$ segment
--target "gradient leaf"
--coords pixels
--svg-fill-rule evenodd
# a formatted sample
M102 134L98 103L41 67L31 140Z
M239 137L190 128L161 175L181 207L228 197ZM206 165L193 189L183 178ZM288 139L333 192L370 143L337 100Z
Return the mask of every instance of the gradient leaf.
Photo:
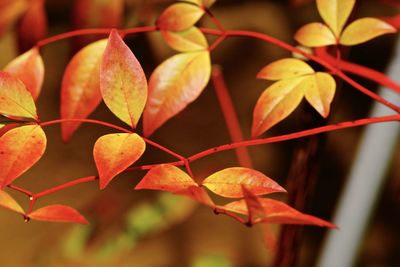
M158 27L162 30L171 31L182 31L187 29L194 25L203 15L206 12L198 6L186 3L177 3L170 6L161 14L156 23Z
M116 134L110 134L100 137L95 143L93 151L94 159L99 173L100 183L100 189L104 189L114 177L122 172L141 157L145 150L145 143L141 137L138 134L118 133Z
M216 206L204 188L196 185L197 186L190 186L180 191L173 192L175 193L175 194L187 196L200 203L210 207L213 208Z
M264 214L264 209L257 196L250 190L246 187L247 186L242 185L242 189L243 195L246 205L248 212L248 219L251 224L252 224L256 221L257 217L263 216Z
M264 67L257 75L257 79L276 80L287 79L314 73L314 71L308 64L301 60L292 58L284 58L286 59L281 59L273 62Z
M325 24L321 23L309 23L300 28L294 35L294 39L304 46L312 47L316 47L332 45L336 44L336 38L332 32Z
M43 221L60 222L73 223L84 224L88 224L88 221L76 210L68 206L62 205L51 205L38 209L27 215L31 219Z
M208 48L208 44L206 39L203 33L196 27L192 27L184 31L179 32L167 31L161 31L162 36L168 45L175 50L182 52L188 52L200 50L204 50Z
M100 70L100 88L103 99L108 108L120 119L132 127L135 128L138 121L143 111L147 97L147 81L143 70L140 64L132 52L122 39L116 30L112 30L104 54Z
M9 194L4 191L0 190L0 206L15 212L22 214L24 214L24 210L22 208Z

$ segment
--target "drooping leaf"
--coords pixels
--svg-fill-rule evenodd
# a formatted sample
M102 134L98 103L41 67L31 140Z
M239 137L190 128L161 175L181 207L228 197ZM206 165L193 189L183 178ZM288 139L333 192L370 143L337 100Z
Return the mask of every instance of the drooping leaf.
M36 100L40 93L42 86L44 78L44 66L42 58L36 46L28 51L11 61L4 69L6 72L10 73L21 80L25 84L26 88L31 94L34 100Z
M156 23L159 28L164 31L182 31L187 29L194 25L203 15L206 12L198 6L186 3L175 3L170 6L166 9L163 12L158 19Z
M40 126L36 125L28 125L19 127L10 130L0 137L0 190L9 184L35 164L42 156L45 150L47 141L45 134Z
M95 142L93 153L95 162L99 173L100 183L100 189L104 189L114 177L122 172L141 157L145 150L145 143L141 137L138 134L118 133L116 134L109 134L101 137Z
M88 45L78 52L71 60L66 68L63 76L61 92L61 104L60 106L62 119L83 119L89 116L96 108L102 99L100 91L100 67L103 54L108 41L104 39ZM61 124L62 136L64 141L67 142L80 125L80 122L69 122Z
M363 18L355 21L345 28L341 37L340 38L340 43L344 45L354 45L362 43L384 34L396 32L396 29L391 25L381 20L374 18Z
M282 80L274 83L263 92L257 102L253 114L252 136L255 137L260 135L287 117L300 103L304 94L302 87L299 87L300 83L304 80L305 77L297 77L295 78Z
M4 191L0 190L0 206L15 212L22 214L24 214L24 210L22 208L9 194Z
M28 7L28 2L25 0L1 0L0 3L0 37L6 31L7 31L10 26L19 18Z
M76 210L68 206L62 205L51 205L38 209L27 215L31 219L43 221L60 222L73 223L84 224L88 224L88 221Z
M325 22L332 30L336 37L339 37L342 31L344 25L353 9L356 0L317 0L317 6L319 13Z
M135 127L143 111L147 97L147 81L143 70L140 64L132 52L122 39L116 30L112 30L103 57L100 70L100 88L103 99L108 108L120 119L132 127Z
M145 108L143 122L144 126L144 135L149 136L157 129L169 119L181 111L198 97L206 86L210 78L211 68L210 56L208 51L203 51L199 52L185 53L178 54L168 59L156 68L151 77L149 83L149 98Z
M184 31L179 32L167 31L161 31L163 37L167 44L172 48L180 52L189 52L193 51L204 50L208 48L208 44L206 39L203 33L196 27L192 27Z
M308 64L301 60L293 58L284 58L286 59L281 59L273 62L264 67L257 75L257 78L261 79L272 80L278 80L292 78L309 74L313 74L314 71Z
M209 207L214 208L215 206L214 202L212 200L204 188L196 185L197 186L190 186L180 191L176 191L175 194L187 196L200 203Z
M245 186L255 194L260 195L272 193L277 192L287 192L274 181L260 172L252 169L240 167L233 167L231 168L227 168L217 172L207 177L201 184L206 187L213 192L219 195L224 197L235 198L243 197L242 186Z
M23 82L17 78L10 74L6 72L0 71L0 114L12 116L21 117L31 118L36 120L38 119L36 111L36 107L34 101L30 92L26 88Z
M186 173L177 167L172 165L164 164L160 164L149 171L135 187L136 190L143 189L148 189L164 191L170 192L174 193L179 192L186 190L192 186L198 186L196 182Z
M246 204L248 212L248 219L251 224L255 222L257 218L264 215L264 209L258 197L250 190L246 187L247 186L242 185L242 189L244 200Z
M305 46L312 47L317 47L324 46L333 45L337 43L336 38L332 32L325 24L321 23L309 23L300 28L295 34L294 37L296 41Z

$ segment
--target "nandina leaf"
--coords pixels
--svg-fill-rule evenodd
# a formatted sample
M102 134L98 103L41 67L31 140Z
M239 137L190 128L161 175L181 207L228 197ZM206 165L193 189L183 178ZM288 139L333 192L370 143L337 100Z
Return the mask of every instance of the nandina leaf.
M132 52L122 39L116 30L112 30L103 57L100 74L100 88L103 99L108 108L120 119L132 127L135 127L143 111L147 97L147 81L143 70L140 64Z
M206 39L203 33L196 27L192 27L182 32L164 31L161 31L163 37L167 44L172 48L180 52L188 52L200 50L204 50L208 48L208 44Z
M164 31L182 31L187 29L194 25L203 15L206 12L198 6L187 3L176 3L167 8L163 12L158 19L156 23L159 28Z
M19 18L28 7L28 2L25 0L1 0L0 3L0 35L1 35Z
M313 74L314 71L308 64L301 60L293 58L284 58L286 59L281 59L273 62L264 67L257 75L257 78L261 79L272 80L278 80L292 78L309 74Z
M233 167L231 168L227 168L217 172L207 177L201 184L206 187L213 192L219 195L224 197L235 198L243 197L242 185L244 185L256 195L260 195L272 193L277 192L287 192L274 181L260 172L252 169L240 167Z
M62 119L83 119L89 116L96 108L102 99L100 91L100 67L105 48L107 44L107 40L103 39L90 44L79 51L71 60L66 68L63 76L61 92L61 104L60 106ZM62 135L64 142L68 141L73 134L81 124L80 122L69 122L61 124Z
M27 215L31 219L43 221L60 222L74 223L83 224L88 224L88 221L76 210L68 206L62 205L50 205L36 210Z
M145 150L145 143L139 135L132 133L133 134L123 133L118 133L116 134L109 134L101 137L95 142L93 153L95 162L99 173L100 183L100 189L104 189L114 177L122 172L141 157Z
M394 15L396 16L381 17L381 19L394 27L394 28L399 29L400 29L400 15ZM400 6L400 1L399 4Z
M151 77L149 83L149 98L145 108L143 122L144 126L144 135L149 136L157 129L169 119L181 111L198 97L206 86L210 78L211 68L210 56L208 51L200 51L202 52L181 53L169 58L156 68Z
M165 164L161 164L152 168L135 187L136 190L141 189L148 189L164 191L176 193L187 189L193 186L198 186L196 182L186 173L177 167L171 165Z
M12 116L21 117L32 118L36 120L38 119L36 111L36 107L34 101L30 92L26 88L23 82L17 78L10 74L6 72L0 71L0 114Z
M298 106L302 99L304 94L303 90L299 85L305 77L297 77L295 78L282 80L274 83L263 92L257 102L253 114L252 136L255 137L260 135L284 119Z
M355 2L355 0L317 0L317 5L319 13L325 22L332 30L336 37L339 37L342 31L343 27L347 20L350 14L353 9Z
M215 204L210 197L204 188L205 187L200 187L196 185L197 186L190 186L180 191L177 191L173 193L180 195L184 195L187 196L200 203L213 208L215 207Z
M246 187L247 186L242 185L242 190L244 199L247 207L248 213L249 222L252 223L256 222L257 217L263 216L264 214L264 209L258 197L250 190Z
M397 32L395 28L389 24L381 20L374 18L363 18L355 21L345 28L341 37L340 38L340 43L344 45L354 45L362 43L384 34Z
M9 184L33 165L41 158L45 150L47 141L45 134L40 126L36 125L28 125L19 127L10 130L0 137L0 190Z
M4 191L0 190L0 206L15 212L22 214L24 214L24 210L22 208L9 194Z
M309 23L302 27L296 32L294 37L296 41L305 46L312 47L317 47L324 46L333 45L337 43L336 38L332 32L325 24L321 23Z
M44 76L44 66L42 58L36 46L28 51L11 61L4 69L7 72L12 74L19 79L25 84L26 88L31 94L34 100L36 100L40 93L42 87Z

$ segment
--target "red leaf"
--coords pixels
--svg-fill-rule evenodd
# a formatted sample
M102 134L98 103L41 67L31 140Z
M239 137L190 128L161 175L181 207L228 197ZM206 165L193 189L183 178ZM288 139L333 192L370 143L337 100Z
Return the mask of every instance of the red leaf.
M198 6L186 3L175 3L167 8L159 17L156 23L158 27L162 30L171 31L182 31L187 29L194 25L203 15L206 12Z
M136 125L143 111L147 97L147 81L143 70L140 64L130 49L123 41L116 30L113 30L110 35L101 66L100 79L100 88L103 99L105 103L108 107L116 116L129 125L134 128Z
M245 186L243 185L242 184L242 188L243 196L247 207L248 213L249 221L252 225L255 221L256 223L256 218L264 215L264 209L257 196Z
M104 189L114 177L122 172L141 157L145 150L145 143L141 137L137 134L119 133L117 134L109 134L101 137L95 142L93 153L97 168L99 173L100 183L100 189Z
M213 208L216 206L204 188L196 185L197 186L190 186L180 191L176 191L175 194L187 196L200 203L210 207Z
M22 214L24 214L24 211L18 203L8 194L4 191L0 190L0 206L1 206L12 211Z
M16 128L10 130L0 137L0 189L2 189L13 181L37 162L42 156L46 147L46 137L41 127L37 125L29 125Z
M76 210L70 207L62 205L51 205L39 209L34 211L27 216L31 219L43 221L60 222L65 222L83 224L88 224L88 221Z

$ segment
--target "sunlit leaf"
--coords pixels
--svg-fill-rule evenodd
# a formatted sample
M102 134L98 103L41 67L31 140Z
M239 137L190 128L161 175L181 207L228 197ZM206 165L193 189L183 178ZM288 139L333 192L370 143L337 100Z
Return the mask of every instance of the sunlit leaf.
M337 43L336 38L332 32L325 24L321 23L309 23L300 28L295 34L294 37L296 41L305 46L312 47L317 47L324 46L333 45Z
M110 35L106 49L104 53L101 65L100 78L100 87L102 96L105 103L112 112L120 119L132 127L135 127L143 111L147 97L147 81L143 70L140 64L132 52L122 39L116 30L113 30Z
M187 29L194 25L203 15L206 12L198 6L186 3L175 3L167 8L163 12L158 19L156 24L161 30L172 31L182 31Z
M261 95L256 104L253 114L252 136L255 137L260 135L287 117L300 103L304 95L303 88L298 86L304 79L304 77L296 77L298 78L287 79L276 82L266 89Z
M207 206L214 208L215 206L214 202L212 200L204 188L196 185L197 186L189 186L188 188L182 189L184 190L174 192L175 194L188 196L189 197L198 202Z
M167 44L172 48L180 52L187 52L207 49L208 45L207 41L203 33L196 27L192 27L184 31L179 32L167 31L161 31L163 37Z
M100 91L100 67L103 54L108 41L104 39L88 45L78 52L70 61L64 73L61 91L61 119L83 119L90 115L96 108L102 99ZM69 122L61 124L62 136L65 142L69 140L81 123L79 122Z
M104 189L113 178L139 159L145 150L145 143L141 137L136 134L119 133L115 134L109 134L101 137L95 142L93 153L97 168L99 173L100 183L100 189Z
M314 71L308 64L301 60L292 58L287 58L278 60L271 63L266 66L257 74L257 78L261 79L274 80L278 80L292 78L305 75L314 73Z
M264 214L264 209L258 197L250 190L246 187L247 186L242 185L242 189L244 200L246 204L248 212L248 219L250 223L254 223L256 221L257 217L263 216Z
M28 2L25 0L1 0L0 3L0 35L2 35L23 13L28 7Z
M15 212L22 214L24 214L24 210L22 208L9 194L4 191L0 190L0 206Z
M169 58L156 68L151 77L149 83L149 98L145 108L143 122L144 126L144 135L148 136L151 134L169 119L181 111L189 104L195 100L201 93L209 81L211 70L210 56L208 51L201 51L203 52L182 53Z
M51 205L38 209L27 215L31 219L43 221L60 222L74 223L83 224L88 224L88 221L76 210L68 206L60 205Z
M355 0L317 0L317 5L319 13L325 22L332 30L336 37L339 37L342 31L343 27L347 20L350 14L353 9L355 2Z
M44 66L42 58L39 53L38 48L34 47L28 51L11 61L4 69L7 72L12 74L23 82L28 90L31 94L34 100L36 100L41 90L43 82L44 76Z
M36 125L28 125L15 128L10 130L0 137L0 190L9 184L26 171L41 158L45 150L47 141L45 134L40 126Z
M9 73L0 71L0 114L13 116L20 117L32 118L36 120L38 119L36 111L36 107L34 101L30 92L26 88L23 82Z
M395 28L389 24L381 20L374 18L363 18L355 21L345 28L341 37L340 38L340 43L344 45L354 45L362 43L384 34L397 32Z
M225 197L236 198L243 197L242 186L245 186L255 194L260 195L267 194L275 192L287 192L274 181L260 172L252 169L240 167L233 167L231 168L227 168L217 172L207 177L202 183L206 187L213 192L221 196Z

